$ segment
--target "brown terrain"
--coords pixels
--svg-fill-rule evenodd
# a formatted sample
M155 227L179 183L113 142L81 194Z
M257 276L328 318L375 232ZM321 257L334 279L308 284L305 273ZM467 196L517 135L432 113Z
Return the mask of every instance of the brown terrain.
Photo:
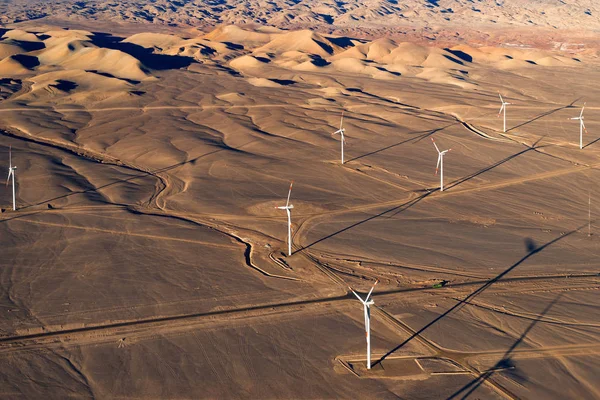
M10 150L16 170L16 212L11 209L11 186L0 189L2 264L0 272L0 398L190 398L310 399L339 398L476 399L600 399L600 296L599 239L600 71L597 57L598 7L593 1L475 2L445 0L418 2L261 2L137 1L97 1L7 1L0 5L4 25L0 32L0 162L7 174ZM347 286L365 294L377 279L371 318L373 369L366 369L363 309ZM291 180L293 254L288 256L285 201ZM432 137L448 153L444 160L445 188L441 192ZM338 130L342 111L346 130L345 163L341 165ZM498 92L508 101L507 128L503 133ZM585 132L580 150L578 117L585 102ZM456 39L443 35L462 24ZM496 36L484 37L492 19Z

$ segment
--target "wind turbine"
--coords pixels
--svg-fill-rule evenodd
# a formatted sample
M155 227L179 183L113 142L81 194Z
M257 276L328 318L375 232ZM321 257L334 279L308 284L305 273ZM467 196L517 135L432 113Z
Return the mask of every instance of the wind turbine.
M344 113L342 112L341 120L340 124L340 128L335 132L331 135L334 135L339 133L341 136L341 163L344 164L344 150L345 138L344 136L345 130L343 127L343 119Z
M291 211L289 210L293 209L293 205L289 204L293 184L293 180L290 184L286 205L277 207L275 208L286 210L288 219L288 255L291 256L292 254L292 245L291 224Z
M9 147L9 169L6 184L8 186L9 181L12 175L12 189L13 207L13 211L17 210L16 209L15 192L15 171L17 168L16 166L12 167L12 147Z
M585 107L586 103L584 103L579 117L569 118L572 120L579 120L580 122L580 149L584 148L583 147L582 142L582 138L583 132L587 133L587 130L584 124L584 118L583 114Z
M511 103L505 102L502 97L500 93L499 92L499 96L502 104L498 116L499 118L502 113L504 110L503 121L504 119L503 128L503 132L506 132L506 113L507 105L511 105Z
M371 359L370 336L370 306L374 304L374 300L370 300L370 297L374 289L378 282L378 279L369 292L364 300L353 290L349 287L352 292L363 305L365 322L365 327L367 347L367 369L370 370L371 368Z
M443 158L451 149L440 151L433 138L431 138L432 141L438 153L438 159L436 169L436 176L439 168L441 172L440 177L440 191L444 191L443 185L444 181L443 176L444 178L443 171Z

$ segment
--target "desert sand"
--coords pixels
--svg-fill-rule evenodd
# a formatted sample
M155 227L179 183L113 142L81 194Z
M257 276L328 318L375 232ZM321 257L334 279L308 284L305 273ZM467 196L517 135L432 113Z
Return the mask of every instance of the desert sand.
M0 189L2 264L0 276L0 395L4 398L281 398L534 399L599 399L600 341L599 199L600 71L595 53L530 47L457 44L438 46L386 36L370 39L278 26L223 25L206 32L144 29L129 34L29 21L5 26L0 43L0 164L8 169L9 148L16 171L17 212L11 209L11 186ZM371 323L374 369L366 370L363 309L347 287L366 293L377 279ZM291 182L293 255L287 256L286 214L275 207L283 205ZM444 160L445 190L441 193L432 138L448 153ZM345 164L341 165L338 129L342 111L346 130ZM586 134L580 151L577 117L585 101ZM508 101L507 131L503 133L498 92Z

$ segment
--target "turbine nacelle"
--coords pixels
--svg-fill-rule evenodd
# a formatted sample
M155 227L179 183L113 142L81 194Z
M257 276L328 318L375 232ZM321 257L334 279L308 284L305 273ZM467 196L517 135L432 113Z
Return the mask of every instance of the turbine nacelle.
M579 144L580 149L583 149L583 139L582 137L584 132L588 133L584 123L584 118L583 114L585 107L586 103L585 102L578 117L569 118L570 120L574 120L579 121L580 129L580 146Z
M498 113L497 117L499 117L501 116L503 111L506 113L506 107L507 105L511 105L511 103L507 102L504 101L500 93L498 93L501 101L501 107Z
M363 300L350 286L349 288L350 290L354 295L363 305L368 306L373 305L374 301L370 298L373 291L375 287L378 283L379 282L377 279L376 281L368 293L365 299Z
M345 132L346 132L344 127L343 129L343 120L344 115L343 111L342 114L340 124L340 128L331 135L341 134L341 163L344 164L344 145L346 142L345 135L344 137Z
M445 151L440 151L438 147L433 138L431 138L432 142L434 145L438 154L438 158L437 162L435 175L439 174L438 173L439 168L442 161L443 156L447 154L448 152L452 150L453 149L443 150Z
M586 103L585 102L582 108L579 116L577 117L570 118L570 120L579 120L583 124L584 119L584 115L583 115Z
M290 201L291 193L293 185L293 180L290 184L289 190L287 198L286 205L284 206L279 206L274 208L279 209L286 210L288 222L288 255L291 256L292 254L292 239L291 230L292 232L291 225L291 211L289 211L295 207L290 203Z

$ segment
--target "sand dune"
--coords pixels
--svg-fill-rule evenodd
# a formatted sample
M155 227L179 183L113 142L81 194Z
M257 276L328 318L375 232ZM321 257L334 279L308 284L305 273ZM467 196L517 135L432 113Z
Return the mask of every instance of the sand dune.
M205 35L190 37L159 33L138 33L123 39L120 45L107 48L90 31L51 29L35 34L21 30L7 31L0 45L5 57L31 53L42 65L22 65L15 59L6 60L4 70L11 70L16 74L28 74L28 69L37 68L44 72L54 69L93 71L113 77L134 81L141 81L152 76L153 72L145 63L148 56L181 57L200 62L226 63L233 69L257 79L254 83L274 85L272 78L284 79L285 72L280 69L329 73L359 74L378 79L393 80L403 76L412 77L474 89L476 84L469 81L468 70L483 65L501 70L527 68L534 66L574 66L579 62L569 57L540 50L507 48L458 46L444 49L407 42L398 42L390 39L360 40L320 34L307 30L287 32L272 28L243 29L235 26L222 26ZM12 37L27 38L38 41L42 48L27 49Z
M29 32L19 29L11 29L4 33L2 37L4 39L10 39L27 42L39 42L41 41L35 33Z
M0 61L0 73L6 76L14 76L31 74L31 69L27 67L19 57L14 55L5 58Z
M154 48L160 51L166 51L170 48L181 45L185 40L178 36L174 35L163 34L157 33L141 33L139 34L135 34L129 37L124 40L125 43L131 43L139 45L143 47L150 48Z
M92 69L121 78L135 80L142 80L148 77L148 75L140 61L125 53L117 50L103 49L88 47L82 47L82 48L70 51L64 58L57 62L52 62L52 64L59 65L66 68L88 70ZM41 61L45 62L42 52Z
M62 41L54 38L46 49L38 52L38 58L43 65L59 66L68 69L95 70L121 78L135 80L142 80L148 77L148 74L140 61L130 55L118 50L107 49L99 48L89 41L80 40L69 37L64 37Z
M254 50L257 52L270 52L279 53L291 51L296 51L305 53L318 55L324 57L333 55L342 49L323 36L308 30L278 34L273 40Z
M115 95L115 92L119 93L126 92L134 86L122 80L104 76L100 74L75 69L77 70L64 70L46 73L30 78L32 84L30 92L20 97L21 100L32 101L39 101L48 96L53 97L70 96L71 99L78 103L84 103L83 99L78 99L78 97L84 96L84 98L101 95L106 97ZM81 92L79 96L71 94L73 92Z
M3 40L0 44L0 59L3 59L16 54L21 54L25 52L26 52L26 50L16 42L12 42L7 40Z
M257 44L266 43L272 40L274 34L277 35L280 30L273 29L267 30L263 29L255 30L247 30L234 25L225 25L225 26L217 28L204 36L205 39L221 42L228 42L239 43L243 42L256 45Z

